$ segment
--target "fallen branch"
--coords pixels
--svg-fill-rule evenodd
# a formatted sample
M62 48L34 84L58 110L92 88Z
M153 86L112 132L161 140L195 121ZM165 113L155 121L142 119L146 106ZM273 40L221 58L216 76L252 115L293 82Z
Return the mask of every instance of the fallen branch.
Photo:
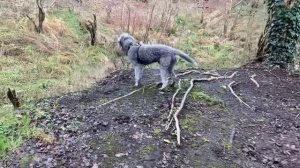
M125 95L114 99L100 105L97 107L101 107L111 103L119 100L129 96L139 91L144 89L144 88L152 85L154 84L150 84L146 86L133 91Z
M181 143L180 141L181 137L181 133L178 117L179 112L181 111L184 106L186 99L188 95L192 89L194 85L194 80L196 79L192 79L190 82L190 86L186 92L185 93L181 102L180 106L174 114L173 116L175 121L176 130L177 140L178 145L182 144Z
M228 86L228 87L233 95L237 98L239 102L243 104L252 110L253 110L253 108L242 100L234 91L232 87L233 84L235 84L235 81L231 82Z
M182 100L180 105L179 107L173 115L173 117L175 121L176 131L177 139L177 143L180 147L181 141L180 142L181 137L181 132L178 117L178 115L183 108L188 95L190 93L194 86L194 82L209 81L221 79L226 79L233 78L237 73L237 71L228 76L216 76L218 77L213 76L209 78L191 79L190 82L190 86L185 93ZM171 124L173 120L172 119L168 125L170 125Z
M203 75L207 75L219 77L221 76L217 73L212 73L208 71L209 72L205 72L203 73L197 70L192 70L190 71L189 71L182 73L177 74L176 77L184 76L192 73L197 73L201 74L202 73Z
M181 80L180 78L178 85L179 87L176 91L172 98L172 102L170 111L168 117L168 121L170 121L168 125L167 125L165 129L168 130L173 120L173 116L171 119L171 115L172 116L175 105L175 99L181 89Z
M259 89L260 86L256 80L253 78L256 77L256 74L253 74L250 78L252 82L254 82Z
M190 70L192 71L183 72L185 73L180 73L174 76L178 77L187 75L193 73L202 73L200 71L194 70Z

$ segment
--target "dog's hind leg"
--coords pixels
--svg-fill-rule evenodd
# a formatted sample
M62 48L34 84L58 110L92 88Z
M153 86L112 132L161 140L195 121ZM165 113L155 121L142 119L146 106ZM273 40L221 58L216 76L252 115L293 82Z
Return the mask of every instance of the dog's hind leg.
M160 67L160 72L162 85L160 89L161 90L162 90L167 87L168 83L168 79L170 76L169 72L167 67L161 66Z
M176 62L176 57L172 58L171 62L168 68L168 69L170 76L171 80L171 84L169 84L173 87L175 85L176 75L174 71L174 69Z
M135 84L136 88L138 86L140 86L141 79L143 74L144 66L142 65L138 65L140 64L134 66L135 74Z

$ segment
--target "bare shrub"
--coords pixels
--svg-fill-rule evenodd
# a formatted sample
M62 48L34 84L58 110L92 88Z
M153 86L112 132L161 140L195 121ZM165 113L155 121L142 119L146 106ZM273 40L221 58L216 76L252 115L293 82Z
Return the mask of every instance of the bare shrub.
M38 7L39 12L38 17L39 21L38 22L38 26L35 22L31 17L28 16L30 15L26 15L27 17L33 24L37 33L41 33L43 30L43 23L45 19L45 13L43 7L44 9L43 4L43 0L36 0L36 3Z

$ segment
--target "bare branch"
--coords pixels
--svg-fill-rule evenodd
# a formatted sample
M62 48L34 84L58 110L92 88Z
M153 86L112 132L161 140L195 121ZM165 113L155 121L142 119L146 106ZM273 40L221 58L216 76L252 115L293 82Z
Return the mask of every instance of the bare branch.
M193 73L201 73L201 72L196 70L192 70L190 71L189 71L182 73L176 75L176 77L178 77L186 75Z
M193 89L194 83L194 82L209 81L221 79L226 79L233 78L237 73L237 71L228 76L216 76L218 77L213 76L209 78L205 78L193 79L190 80L190 86L185 93L182 100L180 105L179 107L173 115L173 117L175 121L176 130L177 140L177 144L180 145L181 143L181 132L178 117L178 115L183 108L188 95L191 91ZM171 120L167 127L165 128L168 128L172 121L173 120Z
M146 87L153 85L154 84L150 84L148 85L133 91L125 95L114 99L100 105L97 107L101 107L114 102L129 96L137 92L142 90Z
M89 32L91 37L91 45L93 46L95 45L97 36L96 37L97 27L97 19L95 14L93 14L93 22L91 21L87 21L86 25L85 23L86 28Z
M181 89L181 81L183 80L180 79L178 84L178 88L172 98L172 102L171 107L168 118L169 123L166 127L165 129L168 130L170 125L171 125L171 124L173 120L173 116L171 119L171 115L172 116L175 105L175 99Z
M34 20L30 17L28 16L30 15L26 15L27 17L33 24L36 32L38 32L38 28Z
M180 106L176 111L173 116L175 121L176 131L177 137L177 141L178 145L181 145L181 133L178 117L179 112L181 111L184 106L186 99L188 95L192 89L194 85L194 80L193 78L190 82L190 86L186 92L185 93L181 102Z
M253 107L252 107L243 101L234 91L232 87L233 84L235 84L235 81L231 82L228 86L228 87L233 95L239 100L239 102L243 104L252 110L253 110Z
M256 77L256 74L253 74L250 78L252 82L254 82L259 89L260 86L256 80L253 78Z

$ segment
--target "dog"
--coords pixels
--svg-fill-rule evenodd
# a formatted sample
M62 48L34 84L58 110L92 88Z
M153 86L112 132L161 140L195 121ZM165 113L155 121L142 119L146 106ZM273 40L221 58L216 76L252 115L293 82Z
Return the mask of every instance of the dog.
M142 45L135 42L136 41L134 37L127 33L123 33L117 38L118 43L128 58L130 62L134 67L135 75L135 85L136 87L140 86L144 68L147 65L154 63L159 63L160 74L161 78L161 83L162 85L160 89L161 90L165 89L169 83L169 77L174 85L176 76L174 72L174 67L176 63L176 56L179 56L188 62L192 63L196 66L198 66L197 62L191 57L187 54L179 50L166 45L161 44L157 44L147 45L149 44Z

